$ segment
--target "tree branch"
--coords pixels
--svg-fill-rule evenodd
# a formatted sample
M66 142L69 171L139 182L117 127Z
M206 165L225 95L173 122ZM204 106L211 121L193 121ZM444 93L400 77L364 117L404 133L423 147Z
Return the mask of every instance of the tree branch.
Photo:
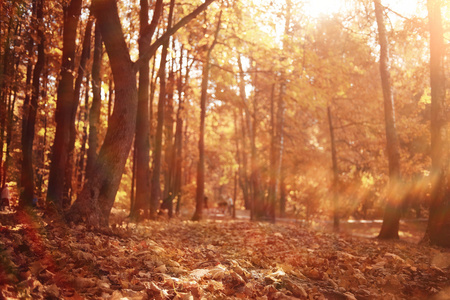
M143 29L142 34L140 38L140 42L144 45L147 45L151 43L151 40L156 29L163 10L163 0L157 0L155 5L154 12L151 23L149 24ZM148 15L148 12L144 12L147 13Z
M171 28L169 29L160 37L152 44L147 47L143 52L143 55L139 57L139 59L135 62L133 68L136 73L139 69L140 65L149 61L149 60L156 52L159 47L165 42L182 27L189 23L193 19L206 9L211 3L216 0L207 0L192 12L183 18L176 24ZM143 38L148 39L148 34Z

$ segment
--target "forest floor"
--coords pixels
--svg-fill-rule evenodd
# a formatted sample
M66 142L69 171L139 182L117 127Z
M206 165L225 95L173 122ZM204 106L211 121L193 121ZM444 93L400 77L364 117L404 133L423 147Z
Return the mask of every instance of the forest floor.
M42 218L40 212L29 214L15 214L8 222L5 216L0 216L0 259L0 299L244 299L450 299L450 250L421 245L403 239L399 241L381 241L371 238L350 235L348 229L339 234L316 230L298 223L282 222L275 224L223 219L198 222L176 220L147 222L138 225L123 223L107 233L94 232L81 225L69 226ZM361 233L371 233L361 224Z

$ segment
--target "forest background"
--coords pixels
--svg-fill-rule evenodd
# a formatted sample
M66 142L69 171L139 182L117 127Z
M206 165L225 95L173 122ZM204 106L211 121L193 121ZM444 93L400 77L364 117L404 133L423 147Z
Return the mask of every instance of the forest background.
M333 219L336 230L340 219L384 219L380 237L398 239L399 217L429 218L426 240L445 246L450 244L447 144L447 99L445 89L447 67L449 1L417 1L415 10L391 9L388 3L377 1L348 1L340 12L324 15L308 15L305 2L292 0L280 1L127 1L100 0L89 3L78 0L60 2L33 0L2 2L0 80L1 183L12 187L21 208L33 205L33 198L38 199L38 205L76 222L83 222L96 227L108 226L111 208L129 209L132 220L156 219L159 212L202 220L206 196L210 206L232 197L235 209L249 210L252 219L273 221L278 217L305 219Z

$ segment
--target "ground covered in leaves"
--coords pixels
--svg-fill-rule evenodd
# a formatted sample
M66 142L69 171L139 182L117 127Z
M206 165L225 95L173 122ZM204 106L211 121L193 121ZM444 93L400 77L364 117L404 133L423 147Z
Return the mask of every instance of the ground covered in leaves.
M26 215L16 216L14 224L0 225L0 298L67 299L320 299L450 299L450 250L418 245L401 241L391 242L314 231L296 224L275 224L228 220L196 222L174 220L169 222L150 222L136 226L116 227L109 234L90 231L83 226L66 226L57 222L45 222L41 217Z

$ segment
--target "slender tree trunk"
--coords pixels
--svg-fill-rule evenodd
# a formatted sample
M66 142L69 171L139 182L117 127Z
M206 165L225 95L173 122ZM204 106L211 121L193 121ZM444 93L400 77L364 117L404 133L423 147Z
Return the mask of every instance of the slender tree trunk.
M54 204L57 210L62 211L64 207L63 195L64 189L64 181L65 177L61 175L61 170L66 170L66 164L69 157L70 133L74 97L74 90L75 56L76 48L77 26L81 11L82 0L72 0L68 7L64 7L63 53L61 71L61 79L58 86L57 93L57 108L55 114L56 126L55 139L53 145L47 196L47 202Z
M160 204L161 190L160 181L162 157L162 144L164 120L166 100L166 65L169 43L168 39L164 44L162 49L159 74L160 82L160 93L158 103L157 124L155 140L155 145L153 161L153 170L151 183L150 218L152 219L156 219L156 215ZM170 30L171 23L173 15L173 0L171 0L171 6L168 23L168 30Z
M107 123L109 127L112 112L114 104L114 81L110 79L109 83L108 102L108 107L107 112L108 110L107 117Z
M62 205L63 209L67 209L70 205L72 201L73 189L73 170L75 159L76 121L76 115L78 108L82 82L85 76L85 71L88 58L89 60L91 49L91 35L94 18L90 18L86 26L83 43L83 47L74 88L73 100L70 115L70 130L69 137L68 154L66 163L64 184L63 201Z
M173 63L168 77L168 82L166 90L165 122L165 165L166 167L164 171L164 187L163 202L161 208L167 209L170 217L172 216L173 208L173 199L174 195L173 191L174 175L175 168L174 167L174 135L173 131L174 125L174 120L173 116L174 110L173 104L174 98L175 78L175 74L173 70Z
M26 94L24 99L22 113L23 117L22 120L22 134L21 139L22 149L26 145L29 135L27 131L28 127L27 125L29 112L30 108L30 104L32 91L28 91L31 84L33 75L33 66L32 60L29 60L27 65L26 80ZM32 188L30 186L35 179L28 177L33 175L22 174L30 171L24 168L24 162L22 161L22 171L21 176L20 187L22 193L27 189L29 192ZM34 47L34 42L32 37L30 35L27 45L27 52L31 57ZM25 154L27 153L22 153L23 161L25 158L25 166L29 163ZM25 196L29 198L29 194ZM3 151L2 154L3 157Z
M283 165L283 160L281 161L280 180L280 217L282 218L286 217L286 213L287 193L286 185L285 181L286 177L286 170L284 170Z
M3 167L3 176L1 179L1 186L4 187L7 181L8 177L8 172L11 161L11 144L13 132L14 118L15 105L17 98L17 88L15 88L12 97L12 101L8 101L7 109L7 113L6 136L6 142L5 159ZM45 135L44 137L44 152L45 150ZM18 68L18 63L17 66Z
M252 203L251 188L248 173L248 166L247 143L247 135L248 129L246 128L245 115L244 111L241 108L240 112L241 134L242 147L242 151L240 151L242 154L242 167L240 175L241 187L243 194L244 201L244 205L246 210L251 210L251 201Z
M135 149L135 164L140 167L136 169L136 196L132 211L130 213L131 219L137 220L139 215L139 210L146 210L150 196L150 151L149 120L149 88L150 80L149 75L150 73L149 62L142 64L139 70L139 91L137 121L136 126ZM141 0L140 3L141 8L140 13L140 36L144 36L149 25L149 20L148 13L149 7L148 0ZM162 0L158 0L155 5L155 14L152 20L152 36L162 13ZM139 50L142 56L146 46L143 41L139 42Z
M180 68L179 72L177 86L178 84L178 97L179 101L176 119L175 140L174 145L175 149L174 154L175 168L174 197L177 197L177 201L175 211L175 213L178 213L181 200L182 178L183 154L183 124L184 102L184 96L185 98L184 89L183 76L182 72L183 68L183 46L180 51L180 63L179 61ZM189 83L189 73L190 69L188 63L186 66L185 83Z
M389 69L390 69L389 56L389 47L383 14L383 7L379 0L374 0L376 17L377 21L380 47L380 71L382 86L384 103L386 130L386 134L387 150L389 166L389 184L387 198L387 202L381 230L378 237L381 239L398 239L399 224L401 213L401 200L397 189L400 183L401 178L400 169L400 161L399 142L396 129L395 122L394 100L392 90L392 84Z
M445 129L446 125L445 104L446 91L445 86L445 70L444 65L445 53L440 0L428 0L427 3L430 28L430 74L431 96L431 152L432 166L431 170L432 186L431 198L429 218L425 236L422 241L436 245L446 247L450 247L450 188L448 168L448 160L444 156L444 149L448 148L445 142L446 140Z
M88 139L89 146L87 153L86 169L85 174L86 174L92 171L93 164L97 157L97 153L99 146L99 131L100 125L101 103L101 72L102 50L102 41L100 29L97 20L95 27L95 31L94 50L92 68L92 91L93 97L89 115L89 141ZM110 99L112 92L110 89Z
M88 141L88 135L87 128L89 105L89 74L87 74L85 84L85 103L83 111L84 111L83 116L83 129L81 146L78 163L77 164L77 174L76 178L77 180L75 190L76 191L75 195L77 195L80 190L82 186L84 181L86 153L86 145Z
M247 134L250 141L252 140L251 136L253 131L250 117L250 113L248 107L246 94L245 89L245 85L244 74L241 61L241 57L238 58L238 63L241 76L239 82L239 93L241 100L243 109L240 114L241 115L242 139L242 156L243 168L241 177L243 184L243 195L246 209L251 211L251 217L253 217L253 204L254 202L252 190L248 174L248 159L246 149L248 149L246 141L247 141Z
M44 64L45 59L44 46L45 39L43 31L39 28L43 28L39 22L43 22L43 0L33 0L33 6L36 11L36 32L39 39L37 50L37 60L33 72L33 78L32 93L29 105L27 109L27 115L23 115L27 120L24 129L23 127L22 148L22 164L21 183L23 188L20 199L19 204L22 207L31 206L33 202L34 192L35 187L34 182L33 157L33 144L35 132L35 127L40 87L40 79Z
M270 219L268 213L267 205L266 205L261 185L261 180L260 167L259 162L257 156L256 137L257 133L257 126L258 122L257 115L258 108L257 103L259 91L257 89L253 97L253 110L250 114L249 108L246 103L245 109L246 107L247 124L249 135L250 140L251 156L251 174L250 178L252 190L251 217L252 220L265 220ZM253 81L254 86L257 86L257 82L258 78L257 76L258 72L257 68L255 68L254 76Z
M196 208L192 220L196 221L201 220L203 216L204 194L205 168L205 149L204 140L205 130L206 108L206 104L208 93L209 76L211 65L211 54L213 49L217 42L218 34L220 29L221 23L221 18L222 12L220 12L218 22L215 33L213 42L207 51L205 59L203 63L201 90L200 108L201 110L200 119L199 140L198 144L199 154L199 158L197 172L196 206Z
M130 192L130 218L135 221L139 220L139 211L135 208L136 206L135 196L136 176L136 171L137 167L136 160L136 145L133 150L132 161L132 174Z
M239 143L239 137L238 122L236 109L234 109L233 112L234 125L235 133L235 146L236 150L235 158L237 166L238 166L237 175L235 178L238 182L242 190L244 191L243 187L242 172L241 161L240 156L241 158ZM237 195L237 191L235 191L234 196L235 202ZM245 202L245 197L244 200Z
M235 171L234 177L234 181L233 198L232 216L233 219L237 218L236 217L236 211L237 189L238 173L239 172Z
M270 157L269 159L270 163L269 183L268 192L268 215L272 222L275 222L275 216L277 193L277 181L278 179L277 174L278 166L277 168L278 158L277 160L278 150L277 129L275 117L275 83L273 83L271 93L271 107L270 111L271 119L271 134Z
M3 165L3 156L5 136L7 124L7 102L11 95L11 90L10 83L15 77L14 72L11 67L12 63L14 60L11 49L12 47L11 39L13 23L13 18L9 18L8 27L6 35L2 35L0 38L0 43L3 47L4 51L0 53L0 181L2 189L4 186L3 182L6 182L6 156L5 159L5 165ZM3 42L4 36L5 36L5 41Z
M333 178L332 190L333 204L333 228L335 232L339 232L339 222L338 201L338 197L339 175L338 170L336 150L334 130L330 106L328 106L327 109L328 120L330 133L331 155L332 162Z

